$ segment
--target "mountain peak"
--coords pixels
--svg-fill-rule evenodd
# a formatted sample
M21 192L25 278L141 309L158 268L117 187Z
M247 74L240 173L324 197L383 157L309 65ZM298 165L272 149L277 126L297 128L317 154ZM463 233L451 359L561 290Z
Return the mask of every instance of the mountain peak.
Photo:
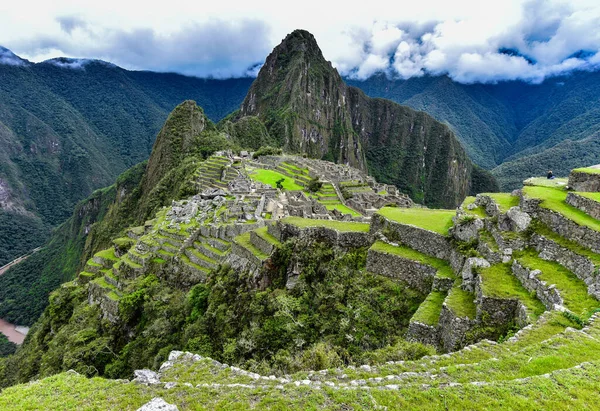
M298 29L287 35L277 47L273 51L274 53L283 51L288 53L307 52L311 54L315 54L323 58L321 51L313 34L305 30Z
M28 61L21 58L15 54L10 50L0 45L0 64L8 65L19 66L25 65L29 63Z

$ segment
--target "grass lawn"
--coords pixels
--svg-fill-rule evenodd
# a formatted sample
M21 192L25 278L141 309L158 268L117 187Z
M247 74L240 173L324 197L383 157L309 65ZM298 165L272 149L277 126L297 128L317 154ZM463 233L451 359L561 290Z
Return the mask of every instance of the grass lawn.
M276 182L281 179L285 179L282 183L283 189L290 191L303 190L303 187L295 183L293 179L280 173L273 170L261 169L257 169L252 171L247 175L251 178L256 181L272 186L273 188L277 188Z
M433 326L437 325L440 315L443 303L446 297L446 293L439 291L432 291L421 304L411 319L411 322L418 322Z
M600 222L582 211L565 203L567 192L556 188L540 187L527 186L523 188L523 191L526 196L533 198L542 199L543 201L540 205L545 208L558 212L567 218L580 225L585 226L596 231L600 231Z
M379 214L391 220L399 223L411 225L444 235L447 235L449 229L452 225L452 219L456 213L454 210L417 208L407 208L385 207L378 211Z
M324 227L334 229L339 231L356 232L369 232L370 226L368 223L349 222L330 220L319 220L296 217L286 217L280 221L298 226L303 228L314 227Z
M404 258L434 267L438 270L437 276L444 278L454 278L455 276L449 264L444 260L429 256L413 249L402 245L396 246L380 241L376 241L371 247L372 250L385 253L397 255Z
M589 317L595 309L600 307L600 302L588 294L586 284L570 271L554 261L547 261L539 258L536 252L532 250L528 250L517 254L518 261L524 266L530 269L538 269L542 272L539 276L540 279L548 283L549 285L554 284L562 297L567 308L574 313L585 318Z
M545 177L533 177L524 181L523 184L526 186L534 186L551 187L558 188L565 187L568 183L568 178L562 178L548 179Z
M466 317L473 320L476 316L476 307L474 302L475 298L474 293L465 291L460 287L460 283L458 283L450 290L446 299L446 304L448 308L450 308L455 315L462 318Z
M485 296L499 298L518 298L528 309L532 313L534 317L537 317L545 311L545 306L536 298L532 296L530 292L525 289L517 278L512 272L510 264L495 264L488 268L481 269L479 272L482 279L482 289Z

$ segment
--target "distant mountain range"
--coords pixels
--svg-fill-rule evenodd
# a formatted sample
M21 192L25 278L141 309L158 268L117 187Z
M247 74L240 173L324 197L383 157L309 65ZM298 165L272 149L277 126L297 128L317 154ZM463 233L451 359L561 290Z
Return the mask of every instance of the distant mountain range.
M126 70L102 61L60 58L33 64L0 47L0 265L41 243L47 236L49 229L68 218L75 203L88 195L95 189L110 184L120 172L148 157L156 135L171 109L186 99L196 100L211 120L217 121L239 108L254 79L248 78L223 80L203 79L174 74ZM391 80L380 74L365 81L345 80L349 85L361 88L368 96L385 98L427 113L450 126L474 162L492 171L503 189L515 188L525 178L552 170L558 175L567 173L570 168L584 164L600 163L600 72L579 72L568 76L552 78L539 85L515 81L490 85L457 83L445 76L428 76L406 80Z

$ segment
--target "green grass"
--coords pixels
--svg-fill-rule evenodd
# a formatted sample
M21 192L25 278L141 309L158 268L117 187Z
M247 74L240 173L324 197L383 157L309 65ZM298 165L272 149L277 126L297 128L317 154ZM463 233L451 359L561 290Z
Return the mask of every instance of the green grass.
M578 278L573 273L556 262L543 260L532 249L516 254L519 262L524 266L530 269L537 269L541 270L540 279L551 285L555 285L564 301L565 306L576 315L587 318L591 315L594 310L600 307L600 302L588 294L586 284Z
M457 316L463 318L475 319L476 315L475 295L462 289L460 286L460 281L449 291L446 301L447 307Z
M183 263L199 271L203 272L207 274L211 271L210 270L191 261L187 255L184 254L179 257Z
M565 203L567 192L563 190L553 188L528 186L523 188L523 191L525 195L531 198L542 199L540 206L557 212L572 221L582 226L587 227L596 231L600 231L600 222L582 211Z
M482 207L477 207L473 209L469 209L468 206L474 203L476 199L476 197L472 196L467 196L461 205L461 209L468 214L474 215L474 216L482 218L487 218L488 216L485 211Z
M538 221L535 221L534 228L535 232L553 241L563 247L575 253L585 257L591 261L596 267L600 267L600 255L595 253L590 250L571 240L569 240L559 235L550 229L549 227Z
M278 188L276 182L281 179L285 179L282 183L283 189L288 191L303 190L304 188L294 182L293 178L284 175L280 173L273 170L261 169L257 169L249 173L249 177L254 180L267 184L274 188Z
M292 224L302 228L315 227L323 227L345 232L369 232L370 226L368 223L349 222L330 220L319 220L296 217L287 217L281 220L284 223Z
M600 174L600 168L596 168L586 167L585 168L581 168L573 169L572 172L578 172L590 174Z
M327 209L327 210L331 211L335 209L344 214L349 214L355 217L357 217L361 216L361 214L354 210L340 203L338 204L333 204L335 205L328 204L324 204Z
M495 239L489 231L485 230L481 230L479 233L479 240L484 242L484 243L488 245L493 252L499 252L499 248Z
M454 210L415 208L407 208L385 207L378 211L379 214L391 220L399 223L411 225L441 234L447 236L449 228L452 226L452 219L456 213Z
M537 317L545 311L545 307L541 302L525 289L517 278L513 275L510 264L495 264L488 268L478 270L482 280L482 290L485 296L505 299L512 298L517 298L525 305L533 316Z
M519 205L519 196L513 196L509 193L484 193L484 195L491 197L494 201L499 207L499 208L502 213L506 213L510 208Z
M110 249L103 250L96 253L97 254L94 255L107 260L117 261L119 257L116 257L114 252L114 248L108 248Z
M233 241L252 252L257 258L263 261L269 257L269 256L256 247L251 243L250 236L250 231L238 236Z
M428 325L434 326L438 324L439 319L443 303L446 297L446 293L439 291L431 291L424 301L419 306L419 307L411 319L411 322L419 322Z
M381 241L377 241L371 246L371 250L396 255L410 260L419 262L433 267L438 269L437 276L443 278L456 278L449 264L445 261L425 254L403 245L395 246Z
M600 202L600 193L596 192L576 192L573 194L576 194L582 197L584 197L593 200L593 201Z
M533 177L524 181L523 184L526 186L538 186L545 187L564 188L568 183L568 178L562 178L548 179L545 177Z

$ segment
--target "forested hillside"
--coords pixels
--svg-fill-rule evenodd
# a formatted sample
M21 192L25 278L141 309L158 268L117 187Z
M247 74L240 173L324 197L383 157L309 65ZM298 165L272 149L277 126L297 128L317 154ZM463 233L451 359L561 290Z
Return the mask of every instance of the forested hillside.
M463 84L455 82L444 76L427 76L405 80L390 80L381 74L364 81L347 81L352 85L361 88L370 96L387 98L428 113L451 126L474 161L485 168L492 169L503 189L516 189L525 178L545 173L549 169L567 171L582 164L600 163L600 152L595 145L589 146L584 159L575 153L578 149L562 142L582 140L580 146L600 129L600 72L579 72L566 76L551 78L540 84L531 84L519 81L501 82L497 84ZM540 154L545 161L531 160Z
M13 64L0 64L0 266L45 241L50 229L68 218L76 202L87 196L96 188L109 185L124 170L148 158L155 136L171 110L184 99L191 98L203 105L209 118L218 120L237 108L245 95L252 79L247 78L224 80L201 79L174 74L128 71L104 62L58 59L36 64L32 64L13 55Z

